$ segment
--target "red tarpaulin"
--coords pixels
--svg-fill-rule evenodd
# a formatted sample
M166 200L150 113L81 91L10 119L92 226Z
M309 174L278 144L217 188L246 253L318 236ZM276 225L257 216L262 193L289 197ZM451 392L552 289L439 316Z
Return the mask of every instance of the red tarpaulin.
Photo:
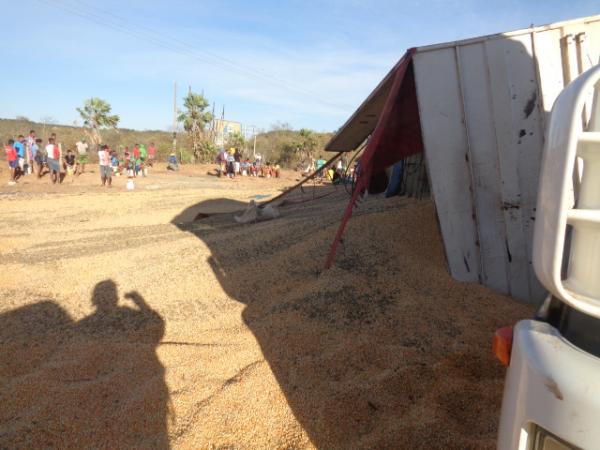
M325 263L325 269L330 268L333 263L338 246L345 228L358 198L367 189L372 178L384 172L386 168L409 156L423 151L423 147L412 60L415 49L409 49L396 66L393 85L388 95L376 126L372 133L366 148L360 159L360 172L354 191L345 211Z

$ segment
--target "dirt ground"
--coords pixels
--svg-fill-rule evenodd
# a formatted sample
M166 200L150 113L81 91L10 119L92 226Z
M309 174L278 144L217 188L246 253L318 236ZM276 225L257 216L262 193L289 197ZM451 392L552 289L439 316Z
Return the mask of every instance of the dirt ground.
M322 271L325 256L349 195L329 185L308 188L290 197L295 201L279 208L281 218L242 226L234 222L232 212L243 208L251 199L263 200L294 183L296 173L285 173L283 179L220 179L206 174L210 167L185 168L176 174L157 167L148 178L136 180L136 190L127 191L122 177L110 189L100 187L97 167L90 172L59 185L26 177L15 186L0 186L0 448L24 448L333 449L494 448L504 371L491 355L491 336L495 329L532 315L534 310L479 286L457 283L447 275L432 202L373 196L361 202L349 226L333 269ZM9 179L4 168L0 180ZM209 217L193 221L200 213Z

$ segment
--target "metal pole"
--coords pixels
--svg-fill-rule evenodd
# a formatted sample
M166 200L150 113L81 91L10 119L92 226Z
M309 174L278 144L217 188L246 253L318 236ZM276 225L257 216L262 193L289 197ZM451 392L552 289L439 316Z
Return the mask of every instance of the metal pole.
M176 96L177 86L176 82L174 82L174 86L173 107L173 153L176 153L177 143L176 130L177 132L177 107Z

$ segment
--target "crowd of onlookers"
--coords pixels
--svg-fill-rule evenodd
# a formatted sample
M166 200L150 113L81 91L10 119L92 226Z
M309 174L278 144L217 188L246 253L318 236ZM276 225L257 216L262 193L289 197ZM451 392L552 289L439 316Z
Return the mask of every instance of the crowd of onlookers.
M248 176L270 178L279 178L281 174L281 168L279 164L273 164L268 161L263 163L261 154L256 155L254 161L251 162L249 158L243 158L240 149L230 148L229 151L221 150L216 157L218 166L217 171L219 177L224 176L231 178L238 176Z
M27 137L20 135L15 139L8 139L4 148L10 172L9 184L15 184L19 178L26 176L36 176L40 178L49 172L51 183L61 183L65 175L79 176L84 173L90 149L85 139L78 140L73 147L64 151L55 134L51 135L45 144L32 129ZM125 147L120 151L112 149L107 145L97 145L97 154L102 186L111 186L113 176L126 176L131 178L148 175L148 168L153 166L156 161L157 149L153 142L148 146L136 144L131 148ZM243 157L239 149L232 148L218 152L216 160L218 177L225 176L231 178L242 176L272 178L280 178L281 168L279 164L267 161L263 163L261 154L257 154L253 161ZM352 177L355 167L348 170L342 158L338 162L329 164L320 156L317 160L312 159L302 171L307 174L317 171L317 178L325 178L335 183ZM168 158L167 169L176 171L180 168L175 153L171 153Z
M218 154L216 160L218 165L217 172L219 177L224 176L231 178L238 176L263 177L266 178L279 178L281 174L281 168L279 164L267 161L263 163L261 154L256 154L253 162L248 158L244 158L238 149L230 148L229 151L221 150ZM358 170L358 161L349 168L346 158L342 157L335 162L327 162L320 155L318 159L311 158L309 162L305 162L298 167L305 176L316 172L316 180L326 180L336 183L351 183Z
M47 173L52 183L61 183L65 175L81 175L85 170L88 159L90 148L85 139L79 140L74 147L63 151L62 145L58 142L55 132L50 136L45 144L42 139L36 137L35 131L31 130L27 137L20 135L15 139L9 139L4 146L5 153L10 172L9 184L15 184L19 178L26 176L36 176L40 178ZM144 144L136 144L131 148L127 147L121 152L112 149L107 145L99 145L97 149L98 163L100 167L101 184L110 186L113 175L122 175L130 177L146 176L149 168L156 162L157 150L152 142L147 149ZM175 154L170 155L168 169L178 170L178 163Z
M107 145L102 145L98 150L98 158L102 185L111 185L113 175L120 176L122 175L131 178L148 175L148 167L152 167L156 161L156 148L152 142L147 149L143 143L142 145L136 143L131 150L127 145L121 153L112 149ZM178 168L177 161L174 157L174 164L171 160L174 154L171 154L169 165L170 169L173 164ZM79 141L76 145L79 152Z

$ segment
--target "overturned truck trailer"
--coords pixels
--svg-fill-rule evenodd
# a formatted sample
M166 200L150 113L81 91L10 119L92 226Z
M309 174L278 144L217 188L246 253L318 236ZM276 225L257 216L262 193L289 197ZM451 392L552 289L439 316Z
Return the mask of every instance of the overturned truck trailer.
M415 154L423 153L432 197L434 201L450 273L456 280L481 283L498 292L505 293L525 302L538 303L544 298L544 290L535 276L532 265L532 244L539 171L548 115L559 92L576 76L600 61L600 15L555 24L454 42L410 49L374 90L326 146L328 151L352 151L369 137L361 162L364 179L360 187L367 187L369 179L389 165ZM348 219L352 206L352 201L344 217ZM335 254L335 241L329 259ZM344 221L336 239L340 239Z

